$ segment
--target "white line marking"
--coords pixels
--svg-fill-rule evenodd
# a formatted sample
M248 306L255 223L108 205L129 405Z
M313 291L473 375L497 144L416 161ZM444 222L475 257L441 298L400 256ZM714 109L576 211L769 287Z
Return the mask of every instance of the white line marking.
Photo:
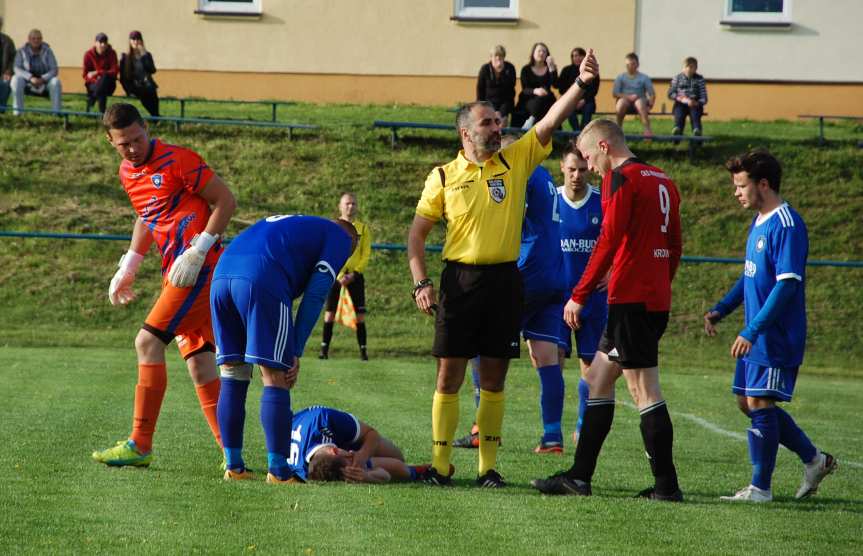
M748 437L741 433L727 430L696 415L679 412L674 412L674 417L681 417L694 423L710 431L722 436L741 441L745 441ZM840 466L846 466L854 468L863 469L863 464L856 462L843 459L839 461ZM618 400L617 403L637 411L637 407L630 402Z

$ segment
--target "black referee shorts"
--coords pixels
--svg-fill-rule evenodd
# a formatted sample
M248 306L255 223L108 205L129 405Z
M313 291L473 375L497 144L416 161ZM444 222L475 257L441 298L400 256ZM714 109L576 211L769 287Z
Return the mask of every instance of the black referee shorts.
M354 272L355 278L347 287L350 296L357 314L363 314L366 312L364 278L360 272ZM332 286L327 297L325 306L325 310L329 312L335 312L337 308L341 288L341 284L336 280Z
M644 303L631 303L627 304L609 304L607 325L598 345L598 351L608 354L609 360L619 363L623 369L637 369L658 367L658 344L667 327L669 316L668 311L656 312L648 312Z
M522 279L515 262L490 265L469 265L447 261L441 276L438 305L435 324L435 335L432 353L436 357L470 357L481 356L510 359L519 357L519 336L523 296Z

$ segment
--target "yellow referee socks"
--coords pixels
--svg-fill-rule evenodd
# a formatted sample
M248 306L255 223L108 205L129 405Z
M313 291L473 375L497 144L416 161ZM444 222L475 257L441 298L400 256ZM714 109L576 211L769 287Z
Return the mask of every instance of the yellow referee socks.
M432 459L432 465L438 473L445 477L449 476L452 447L459 419L459 394L444 394L436 391L433 398L432 413L432 434L433 438Z
M504 392L492 392L480 389L480 400L476 415L476 420L479 431L479 477L495 467L497 454L501 435L504 410L504 404L505 396Z

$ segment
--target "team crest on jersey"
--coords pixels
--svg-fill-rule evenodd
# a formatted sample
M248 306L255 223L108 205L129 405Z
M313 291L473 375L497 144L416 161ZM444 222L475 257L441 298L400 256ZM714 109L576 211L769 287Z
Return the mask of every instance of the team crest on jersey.
M505 184L503 179L488 179L487 183L490 195L493 200L498 203L502 203L506 196L506 191Z
M759 236L756 242L755 249L756 247L756 252L759 252L763 251L766 245L766 238L764 235L760 235L762 236Z
M595 214L591 214L589 215L590 223L591 225L596 226L600 224L600 219L599 215Z
M154 187L158 189L159 188L160 188L163 182L163 176L160 174L155 174L151 176L151 181Z

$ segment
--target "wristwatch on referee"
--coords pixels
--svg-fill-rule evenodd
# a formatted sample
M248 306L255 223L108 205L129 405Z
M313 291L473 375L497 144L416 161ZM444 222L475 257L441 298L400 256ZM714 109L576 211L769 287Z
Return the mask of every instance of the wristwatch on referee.
M417 295L420 290L424 288L429 286L433 286L433 281L429 278L425 278L415 283L412 292L412 296L415 301Z

